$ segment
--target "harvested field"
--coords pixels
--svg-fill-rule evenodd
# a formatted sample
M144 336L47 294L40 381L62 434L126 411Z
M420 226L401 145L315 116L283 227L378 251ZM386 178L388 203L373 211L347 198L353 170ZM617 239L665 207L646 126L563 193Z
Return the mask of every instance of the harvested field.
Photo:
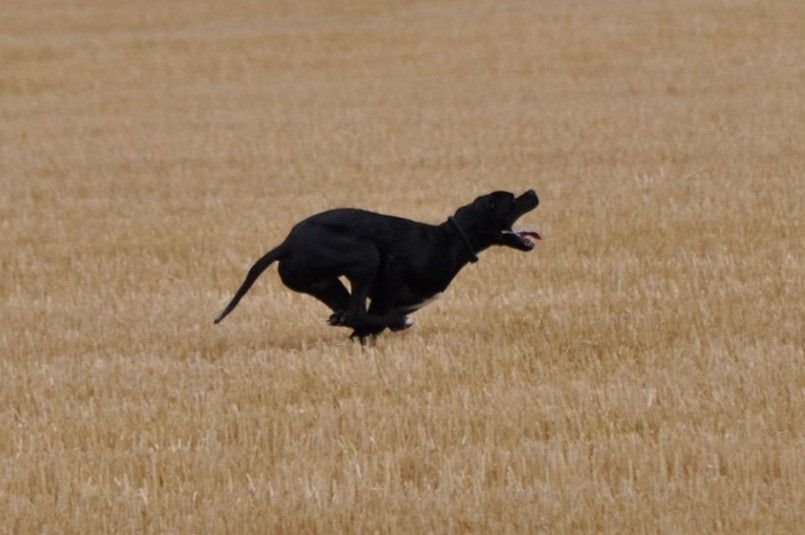
M0 28L0 375L0 533L563 533L800 533L805 522L805 327L805 4L799 0L749 1L257 2L63 2L13 0L4 3ZM518 192L535 187L543 203L522 220L546 236L530 254L494 248L460 273L442 299L414 315L416 326L364 348L347 340L348 330L326 326L327 308L284 287L272 267L223 323L211 325L253 261L282 240L295 221L328 207L355 206L437 223L471 199L496 188Z

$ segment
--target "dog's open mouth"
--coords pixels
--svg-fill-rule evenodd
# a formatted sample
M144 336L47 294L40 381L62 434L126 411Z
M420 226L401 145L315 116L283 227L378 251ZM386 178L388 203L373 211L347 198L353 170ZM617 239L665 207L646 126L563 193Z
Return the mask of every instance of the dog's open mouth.
M530 250L535 247L535 243L531 238L535 240L542 240L542 235L537 231L533 229L520 229L518 230L504 230L500 233L508 240L513 240L524 250Z

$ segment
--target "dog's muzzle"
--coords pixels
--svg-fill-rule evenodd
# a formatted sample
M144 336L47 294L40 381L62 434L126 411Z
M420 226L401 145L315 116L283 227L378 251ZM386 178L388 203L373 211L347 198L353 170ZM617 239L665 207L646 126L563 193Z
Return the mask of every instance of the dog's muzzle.
M502 244L524 251L530 251L535 247L535 243L531 238L538 240L542 240L542 236L537 230L531 229L516 229L509 228L501 231L501 238ZM536 208L539 204L539 198L534 190L530 189L515 200L515 212L512 220L512 224L524 214Z

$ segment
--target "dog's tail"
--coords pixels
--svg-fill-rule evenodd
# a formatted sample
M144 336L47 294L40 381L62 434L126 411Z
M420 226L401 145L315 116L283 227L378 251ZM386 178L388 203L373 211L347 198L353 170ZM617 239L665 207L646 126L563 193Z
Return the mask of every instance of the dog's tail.
M286 253L285 243L271 250L258 260L250 269L244 281L230 302L214 321L215 325L223 320L237 305L243 296L251 287L255 281L273 262L282 258Z

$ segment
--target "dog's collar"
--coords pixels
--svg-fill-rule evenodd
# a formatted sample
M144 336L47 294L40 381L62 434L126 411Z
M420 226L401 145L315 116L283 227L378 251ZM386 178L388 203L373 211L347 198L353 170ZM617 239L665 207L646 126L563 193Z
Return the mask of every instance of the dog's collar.
M478 262L478 258L467 236L463 230L451 215L448 220L456 229L460 237L466 246L471 256L470 261L472 263Z

